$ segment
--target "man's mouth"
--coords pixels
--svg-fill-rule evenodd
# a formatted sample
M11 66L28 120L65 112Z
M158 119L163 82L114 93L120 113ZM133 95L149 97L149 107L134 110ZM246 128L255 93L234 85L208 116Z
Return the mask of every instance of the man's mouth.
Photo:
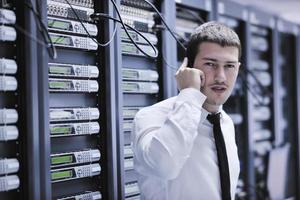
M224 86L212 86L211 89L212 90L217 93L222 93L226 91L226 87Z

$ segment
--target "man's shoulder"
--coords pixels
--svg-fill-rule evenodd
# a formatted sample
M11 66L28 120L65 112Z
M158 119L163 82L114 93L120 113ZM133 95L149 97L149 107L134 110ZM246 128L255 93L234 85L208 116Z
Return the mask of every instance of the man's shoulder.
M145 107L140 110L139 111L136 115L136 118L149 114L153 114L158 113L160 114L167 113L172 109L176 100L177 96L175 96L161 101L150 106Z

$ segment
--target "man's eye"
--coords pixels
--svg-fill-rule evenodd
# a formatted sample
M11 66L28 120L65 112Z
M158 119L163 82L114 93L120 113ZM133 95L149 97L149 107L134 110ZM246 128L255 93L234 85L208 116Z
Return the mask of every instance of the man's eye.
M229 64L225 65L226 68L235 68L235 65Z
M206 65L211 67L215 67L216 65L213 63L207 62L209 63L205 63Z

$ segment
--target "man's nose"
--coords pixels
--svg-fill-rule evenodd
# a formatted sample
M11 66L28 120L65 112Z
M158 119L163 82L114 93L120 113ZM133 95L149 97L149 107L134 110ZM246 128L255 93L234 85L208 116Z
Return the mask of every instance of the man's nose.
M226 81L226 79L225 68L223 66L219 66L216 68L215 75L215 81L218 82L222 82Z

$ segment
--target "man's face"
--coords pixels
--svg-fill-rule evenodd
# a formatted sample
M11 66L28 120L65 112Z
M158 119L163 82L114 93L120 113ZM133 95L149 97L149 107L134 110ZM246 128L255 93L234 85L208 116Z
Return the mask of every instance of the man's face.
M207 42L202 42L198 48L198 53L195 59L194 68L202 70L205 76L205 82L203 87L201 87L201 92L208 97L207 98L205 104L210 107L218 107L226 102L230 95L233 89L238 73L240 64L238 60L238 54L239 56L238 48L233 46L229 46L223 47L215 43Z

